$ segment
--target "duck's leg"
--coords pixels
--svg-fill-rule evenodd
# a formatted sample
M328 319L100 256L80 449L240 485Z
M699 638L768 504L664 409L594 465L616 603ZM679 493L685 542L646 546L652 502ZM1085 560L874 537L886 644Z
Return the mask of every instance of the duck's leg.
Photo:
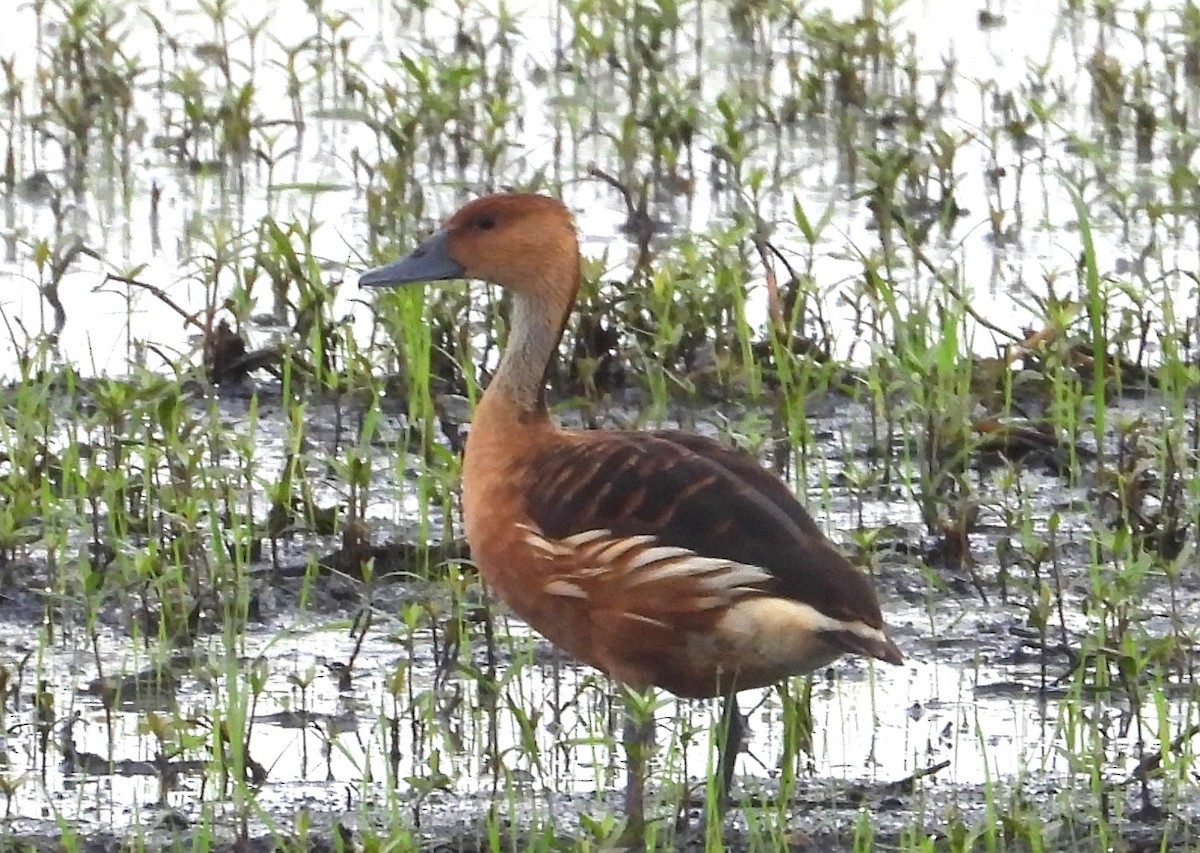
M717 730L718 758L717 772L715 777L717 786L715 801L706 800L700 811L697 823L686 829L686 820L677 825L683 833L683 844L704 843L708 840L710 827L716 834L712 840L719 841L724 817L732 801L730 793L736 760L741 751L746 729L736 698L736 693L729 693L723 698L721 717Z
M627 841L640 841L644 836L645 823L644 802L648 760L655 746L655 718L653 708L637 701L636 697L627 694L624 709L625 717L623 739L627 762L625 801L626 826L624 836Z
M718 814L723 815L731 803L730 794L736 760L742 749L746 731L745 724L738 705L736 693L731 693L723 698L719 737L720 750L718 766Z

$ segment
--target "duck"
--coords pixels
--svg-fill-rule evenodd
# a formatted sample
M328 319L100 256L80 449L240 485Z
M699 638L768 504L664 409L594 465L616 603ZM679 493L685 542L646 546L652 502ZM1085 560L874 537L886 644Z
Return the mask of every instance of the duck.
M828 538L783 480L749 455L708 437L682 431L571 430L557 424L546 403L547 376L575 303L581 279L581 254L574 218L562 201L546 195L510 191L471 199L406 256L361 274L360 287L391 287L455 280L478 280L500 286L512 295L508 343L470 421L462 472L463 522L472 560L488 589L557 648L637 692L660 687L682 698L722 698L723 741L717 771L718 801L726 804L744 728L736 693L818 670L847 653L899 665L904 657L888 633L873 584ZM644 826L645 763L654 723L629 713L625 725L627 828Z

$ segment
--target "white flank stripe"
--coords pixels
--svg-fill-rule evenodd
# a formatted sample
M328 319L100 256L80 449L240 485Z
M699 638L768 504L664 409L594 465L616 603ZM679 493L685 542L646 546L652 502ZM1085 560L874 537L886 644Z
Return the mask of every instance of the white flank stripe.
M730 589L758 584L771 578L770 573L758 567L750 565L737 563L725 563L726 571L718 574L711 574L697 581L713 590L720 589Z
M662 562L626 576L625 586L630 587L681 577L688 577L706 575L730 564L724 561L695 556L692 552L685 552L691 556L664 563Z
M611 535L611 531L604 529L596 529L577 533L560 540L561 545L574 549Z
M630 569L637 569L661 561L674 558L687 556L694 553L686 549L670 546L658 546L645 549L631 560L628 565Z
M615 540L598 550L592 557L602 564L610 564L614 563L631 550L653 541L655 537L642 535L624 538Z
M549 594L580 599L585 599L588 597L586 591L578 585L570 581L559 578L551 581L544 586L543 591Z
M542 552L544 557L549 558L566 556L574 552L570 548L566 548L551 542L540 536L534 533L530 533L525 537L525 541L536 549Z
M663 628L669 628L668 623L637 613L627 611L622 614L627 619Z

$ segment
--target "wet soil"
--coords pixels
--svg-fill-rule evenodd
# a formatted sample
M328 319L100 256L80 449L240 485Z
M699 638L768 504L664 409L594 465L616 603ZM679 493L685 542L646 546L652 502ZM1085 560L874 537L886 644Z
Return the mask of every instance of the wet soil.
M872 747L870 765L816 758L794 794L785 836L792 850L856 850L856 825L864 811L871 816L873 847L903 847L921 836L950 849L994 820L1007 849L1026 849L1024 821L1037 821L1047 849L1096 849L1096 790L1061 755L1060 703L1080 700L1068 677L1078 663L1071 637L1035 631L1030 623L1029 590L1013 580L1002 588L996 548L1009 534L1003 526L984 519L968 533L970 561L947 558L939 538L922 530L916 509L886 488L864 497L836 479L836 448L860 433L860 413L848 399L832 398L815 407L814 430L830 439L831 488L826 508L814 510L836 531L858 526L878 532L871 551L857 556L872 567L894 636L911 663L871 674L861 661L847 660L817 679L817 754L825 738L862 738L864 732L838 731L844 706L871 692L871 738L931 739L894 753ZM570 850L588 833L582 822L621 810L615 776L598 791L576 781L559 791L553 779L540 779L526 791L498 790L485 773L426 790L405 776L394 795L339 768L337 781L278 772L278 761L254 760L257 819L213 827L190 799L164 797L163 779L201 779L205 762L149 755L122 759L67 736L50 738L49 754L58 767L0 829L3 848L113 850L134 843L141 849L173 850L202 844L217 850L369 849L394 826L397 803L410 817L418 850L493 850L485 820L494 809L511 821L505 846L516 851L547 838L526 836L532 814L541 834L549 811L559 847ZM261 649L284 648L280 635L295 635L296 672L315 659L339 701L317 708L296 708L293 701L264 702L256 716L257 731L373 732L378 715L378 681L402 659L441 689L454 682L458 671L446 671L437 630L406 649L397 639L405 606L465 610L470 624L483 625L488 607L476 582L456 604L439 574L421 576L420 565L460 567L467 552L462 541L416 542L411 527L393 508L388 517L348 533L298 528L281 539L273 559L261 558L250 570L247 638L261 638ZM77 648L84 633L73 592L60 590L36 550L0 568L0 662L26 665L32 654L73 656L69 692L84 724L110 706L136 716L181 700L153 698L214 667L210 633L219 630L215 612L189 626L195 635L171 638L175 656L159 668L139 669L117 654L107 680L88 678ZM1153 745L1136 753L1127 727L1106 744L1102 804L1121 835L1106 842L1123 850L1193 849L1200 814L1176 802L1166 806L1155 775ZM1087 494L1067 488L1046 465L1020 472L1045 513L1062 516L1059 547L1064 601L1083 600L1088 590ZM779 796L768 747L754 741L739 772L743 798L723 827L727 849L762 849L762 830L749 830L745 816ZM1168 631L1168 597L1173 618L1200 616L1200 583L1185 581L1174 589L1150 588L1142 615L1148 630ZM97 614L103 635L124 646L151 629L127 603L115 598ZM92 812L71 805L71 790L120 777L138 780L141 787ZM45 687L18 681L9 722L28 719ZM556 674L574 669L543 641L533 643L534 663ZM1129 702L1116 694L1089 698L1091 710L1127 719ZM231 424L247 414L246 396L228 393L220 403ZM333 442L330 411L317 408L312 440ZM490 663L476 644L469 665L509 665L506 645ZM15 802L38 777L16 763ZM32 740L35 726L11 725L6 744ZM764 712L750 723L769 739L778 718ZM37 635L50 612L59 636L43 645ZM344 626L336 643L311 626L340 621ZM681 812L676 796L657 805L664 821ZM366 643L354 635L366 612L373 613ZM1180 684L1178 714L1187 717L1191 692ZM376 568L368 589L359 568L372 557ZM942 732L943 743L911 726L926 723ZM634 412L620 409L612 420L630 423ZM986 497L988 465L976 470ZM1010 814L995 814L996 801L1009 803ZM698 412L688 411L679 418L695 425ZM270 425L270 400L258 413ZM1040 730L1023 732L1030 720L1040 720ZM702 849L697 839L679 846Z

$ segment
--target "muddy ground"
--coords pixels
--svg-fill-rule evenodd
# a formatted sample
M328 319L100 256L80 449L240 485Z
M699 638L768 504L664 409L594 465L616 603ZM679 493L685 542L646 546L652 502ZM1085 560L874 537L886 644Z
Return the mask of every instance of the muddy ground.
M1120 837L1107 839L1113 850L1194 849L1200 814L1175 800L1167 803L1152 773L1153 750L1134 755L1127 731L1109 744L1112 756L1097 797L1096 786L1053 767L1008 777L963 780L954 758L929 748L928 761L906 773L884 765L871 778L818 766L799 782L786 833L793 850L854 850L856 821L864 810L870 814L875 848L909 848L922 837L936 849L957 849L995 820L1006 848L1025 849L1023 820L1041 820L1041 837L1050 850L1095 849L1097 808L1109 809L1108 825L1120 826ZM829 503L835 539L856 518L886 520L869 556L893 635L913 665L931 663L975 673L967 687L952 685L959 714L973 703L982 710L977 736L1005 750L1004 719L991 719L985 704L1000 698L1052 723L1073 693L1071 648L1042 641L1030 625L1028 594L1016 581L1001 590L996 553L1007 531L984 516L968 538L973 561L956 565L944 556L944 543L924 531L894 489L863 499L833 477ZM244 825L232 817L211 827L190 806L128 801L110 827L86 813L67 819L38 818L19 806L4 824L0 844L10 849L186 849L201 844L215 850L370 849L394 826L394 803L374 788L273 779L269 767L257 784L260 811ZM366 553L376 557L376 576L367 595L376 618L370 631L386 637L406 604L427 603L448 596L439 579L417 580L409 573L418 550L404 520L379 523L360 540L301 530L281 541L276 566L264 558L252 568L246 634L271 634L297 622L361 620L364 584L352 565ZM490 808L498 808L514 829L505 844L522 850L528 813L510 813L511 792L493 797L487 779L478 779L473 790L400 791L399 801L419 828L411 841L418 850L491 850L484 820ZM49 566L35 548L0 567L0 616L8 636L0 642L0 658L7 664L39 648L38 629L49 610L55 614L62 647L81 630L70 592L48 578ZM1059 540L1065 601L1084 600L1088 589L1087 490L1064 487L1046 461L1029 457L1023 473L1046 513L1059 512L1069 533ZM543 790L534 798L543 817L549 808L561 849L571 849L581 838L580 819L620 812L620 793L612 785L601 803L593 792ZM163 769L152 761L110 763L88 753L67 755L50 744L50 762L59 762L58 791L45 781L46 803L70 803L73 788L106 773L151 779ZM817 433L839 443L858 432L856 404L831 396L814 422ZM36 684L27 676L10 699L8 745L31 738L29 716L37 706ZM347 683L352 693L375 668L389 666L397 652L368 645L353 664L358 674ZM116 599L99 614L106 637L131 637L131 610ZM724 823L728 849L751 849L760 835L748 835L743 813L736 809ZM826 678L831 693L869 678L861 662L847 661ZM1177 612L1194 617L1200 606L1200 582L1185 578L1175 590ZM1163 629L1168 591L1164 586L1147 599L1142 616L1149 630ZM926 707L897 705L883 680L878 717L920 717ZM752 773L742 781L752 804L773 799L776 782ZM73 687L83 715L97 714L96 685L81 676ZM435 564L467 556L464 542L434 544ZM1128 702L1117 696L1093 704L1119 719L1128 716ZM437 650L417 647L412 664L427 670L438 669ZM236 393L221 402L231 423L245 413L246 400ZM38 775L25 768L11 795L18 805ZM204 656L179 648L180 678ZM483 619L484 603L476 585L465 604ZM278 706L261 712L263 725L282 725ZM539 642L534 655L546 662L557 660L553 648ZM202 765L180 765L178 775L196 777ZM197 635L216 628L200 614ZM988 465L975 472L986 490ZM312 554L322 554L320 571L312 571ZM1051 742L1057 731L1051 723L1045 731ZM681 845L700 850L699 839ZM261 415L269 423L269 401ZM306 814L298 830L297 810Z

